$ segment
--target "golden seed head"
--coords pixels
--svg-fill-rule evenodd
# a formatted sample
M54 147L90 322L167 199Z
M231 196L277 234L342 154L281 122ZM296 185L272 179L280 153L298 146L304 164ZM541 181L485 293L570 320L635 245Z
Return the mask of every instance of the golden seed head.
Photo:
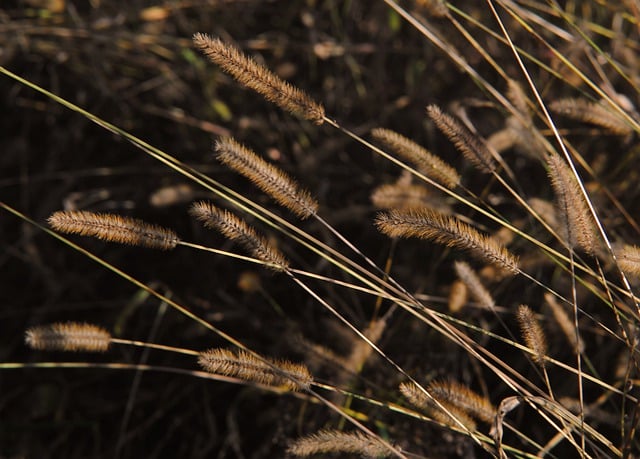
M279 361L263 358L259 358L243 350L235 352L227 349L218 348L204 351L199 354L198 361L201 367L210 373L236 377L245 380L271 386L281 386L293 391L308 389L313 381L312 377L306 366L286 361Z
M305 93L279 77L233 46L202 33L196 33L193 37L194 44L213 62L243 85L261 94L269 101L283 109L319 125L323 123L325 114L323 106L313 100Z
M205 227L215 229L229 239L238 243L256 258L268 264L270 268L279 271L283 271L287 269L289 264L285 257L264 238L258 235L256 231L245 222L227 210L220 209L208 202L204 201L193 203L189 213L203 223Z
M102 240L124 244L164 250L169 250L175 248L180 240L174 231L157 225L148 223L138 219L112 214L104 214L85 211L56 211L48 218L48 222L52 228L60 232L95 237Z
M273 165L268 163L251 150L230 137L222 137L216 141L215 148L218 160L232 169L246 177L276 201L296 214L300 218L305 219L316 213L318 209L318 203L306 190L302 190L293 179Z
M25 342L30 348L40 350L80 351L93 352L104 352L108 349L111 338L110 333L98 326L86 323L69 322L30 327L25 334Z

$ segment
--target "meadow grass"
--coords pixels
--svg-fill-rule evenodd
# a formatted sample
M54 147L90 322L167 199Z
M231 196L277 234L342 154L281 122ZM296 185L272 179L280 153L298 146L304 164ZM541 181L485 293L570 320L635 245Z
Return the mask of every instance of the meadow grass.
M1 30L24 34L23 45L87 77L77 59L63 57L88 36L108 46L102 65L117 62L125 90L114 94L139 112L166 118L176 139L166 148L158 129L135 117L106 116L15 64L11 57L0 70L15 103L37 111L42 103L48 119L71 119L94 137L78 139L82 157L61 151L65 144L44 148L45 168L35 177L23 163L19 181L3 180L7 195L0 202L6 233L15 237L2 262L7 270L20 263L5 279L14 299L3 362L2 439L12 455L141 457L251 457L327 455L374 457L637 457L638 396L639 280L636 152L639 12L626 4L491 1L459 3L385 0L378 2L239 3L226 12L238 25L212 24L210 16L188 17L205 7L181 2L139 10L137 18L147 29L131 36L114 26L69 27L64 15L73 12L70 4L57 12L55 2L24 13L23 23ZM259 35L254 24L242 26L242 9L271 18L275 33ZM160 105L137 95L156 82L169 93ZM111 151L100 170L89 148L107 142ZM150 54L143 73L131 62L141 49ZM31 290L11 280L32 270ZM56 139L75 134L53 121ZM46 37L51 37L59 54L47 55ZM19 302L37 303L17 313ZM37 442L25 441L41 428Z

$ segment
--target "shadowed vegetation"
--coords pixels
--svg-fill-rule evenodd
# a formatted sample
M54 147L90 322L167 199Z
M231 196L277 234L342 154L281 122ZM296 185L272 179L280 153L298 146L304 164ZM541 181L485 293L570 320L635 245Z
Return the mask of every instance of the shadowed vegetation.
M1 457L218 457L263 458L290 456L631 458L638 456L640 303L638 112L640 10L631 2L445 1L300 1L208 0L157 2L18 0L0 6L0 92L3 96L0 174L1 255L0 436Z

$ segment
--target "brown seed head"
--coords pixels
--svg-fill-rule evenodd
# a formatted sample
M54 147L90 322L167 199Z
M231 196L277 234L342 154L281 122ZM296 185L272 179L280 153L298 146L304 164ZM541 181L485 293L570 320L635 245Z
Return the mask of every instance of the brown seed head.
M460 176L455 169L438 157L434 155L424 148L411 140L391 130L382 128L378 128L371 131L372 136L379 142L383 144L399 156L411 162L425 175L432 178L436 181L449 188L455 188L460 182Z
M407 210L395 210L378 214L376 225L381 232L391 237L415 237L429 240L468 251L478 258L483 259L501 268L506 272L513 274L518 273L518 260L499 243L489 236L483 235L470 226L453 217L447 216L430 209L409 209Z
M251 150L229 137L222 137L216 141L215 148L217 159L232 169L246 177L266 193L272 197L279 203L290 210L303 219L315 214L318 209L318 204L306 190L302 190L289 176L273 165L268 163Z
M56 211L47 219L50 226L56 230L65 233L78 234L84 236L92 236L104 240L124 244L141 246L164 250L169 250L175 248L179 241L178 236L172 230L153 224L147 223L141 220L112 214L103 214L84 211Z
M545 356L547 353L547 346L546 337L542 328L536 318L532 310L526 305L523 304L519 306L517 313L517 317L525 343L533 352L533 360L542 367L545 365Z
M495 308L495 302L491 294L483 284L479 277L467 262L457 261L454 264L455 271L459 278L465 285L472 296L479 304L483 308L491 310Z
M274 248L252 228L245 222L227 210L217 208L208 202L202 201L193 204L190 210L191 214L203 223L205 227L215 229L231 240L237 242L256 258L263 261L269 265L269 267L277 271L285 271L288 267L288 262L284 256L278 250Z
M356 454L362 457L369 458L383 458L388 457L393 453L383 443L368 435L362 432L346 432L335 430L323 430L311 435L297 439L291 443L288 449L288 453L298 456L306 456L330 453Z
M575 176L566 161L557 154L548 155L548 172L556 199L557 218L562 222L561 226L564 231L565 241L570 248L580 248L586 252L592 254L596 252L599 240L598 235L593 217Z
M25 334L25 342L30 348L40 350L82 351L91 352L104 352L108 350L111 338L110 334L104 329L95 325L85 323L67 322L32 327L27 330Z
M443 113L441 109L435 105L431 105L427 107L427 112L440 131L447 136L454 145L464 156L468 160L484 173L493 173L496 169L496 162L487 146L485 141L477 135L472 132L461 123L450 115Z
M454 381L432 381L429 385L428 389L435 399L443 403L451 405L477 419L488 423L492 423L496 414L496 409L487 398L475 392L465 385Z
M218 348L201 352L198 358L199 363L207 372L230 376L271 386L283 386L290 390L295 391L309 388L313 379L307 368L301 364L296 364L286 361L278 361L267 359L261 359L243 350L235 352L225 349Z
M213 62L243 85L263 95L267 100L296 115L311 121L319 125L323 123L325 113L322 105L312 100L307 94L283 80L236 48L220 40L201 33L196 33L193 37L194 44L199 49Z

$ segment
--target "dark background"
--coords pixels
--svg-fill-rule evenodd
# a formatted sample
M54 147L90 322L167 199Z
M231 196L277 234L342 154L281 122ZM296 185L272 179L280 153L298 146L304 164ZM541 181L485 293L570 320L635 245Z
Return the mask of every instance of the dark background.
M200 31L232 42L325 105L328 114L362 136L378 125L393 129L429 147L463 172L470 168L425 118L425 106L435 102L446 108L455 101L486 97L452 62L380 1L115 1L34 0L2 2L0 10L0 65L76 104L293 220L242 178L218 165L210 151L215 136L229 133L287 171L320 200L321 214L382 267L390 251L389 241L375 231L369 194L378 184L394 181L400 174L395 167L334 130L298 120L235 83L192 49L190 37ZM0 370L0 458L90 457L281 457L289 439L338 423L326 409L290 395L274 395L252 388L159 371L142 373L127 424L123 422L136 375L132 370L82 369L24 369ZM210 197L208 193L112 133L5 76L0 76L0 199L42 225L53 211L67 207L128 215L174 228L184 240L236 251L240 250L192 220L187 212L190 201ZM221 339L30 224L4 211L0 215L0 362L78 361L139 363L143 357L141 349L115 345L105 356L33 352L23 345L24 330L32 325L70 320L101 324L117 336L197 349L227 345ZM184 248L165 253L73 237L73 241L173 299L262 354L301 361L308 358L298 336L344 353L350 344L345 332L304 292L284 277L241 262ZM380 344L416 375L452 376L469 381L474 371L461 351L418 324L396 316ZM369 406L355 406L368 414L381 435L387 434L409 451L434 457L471 457L470 440ZM408 242L394 256L394 271L410 290L445 297L452 277L450 263L440 265L449 252L434 246ZM371 297L311 283L355 324L365 326L376 304ZM375 360L353 384L363 391L398 402L395 389L403 378ZM478 72L503 91L506 85L443 19L431 18L432 24L455 43ZM280 237L279 246L299 268L340 278L345 275ZM525 189L549 199L544 170L520 158L513 164ZM145 361L158 366L197 370L195 359L153 350ZM479 109L474 120L482 134L496 131L504 120L499 110ZM620 147L622 140L590 138L582 150L588 159ZM508 75L520 75L509 52L501 47L495 56ZM514 283L497 291L518 291L538 302L542 295L527 283ZM611 167L608 183L637 180L637 172ZM184 197L173 203L158 202L157 192L167 187L182 190ZM547 93L564 95L567 87L535 72ZM455 2L471 16L486 17L480 2ZM299 224L329 244L335 241L314 222ZM316 366L317 376L336 382L335 369ZM637 188L626 187L625 204L633 213ZM466 185L481 189L487 177L471 173ZM494 403L505 395L505 389L490 389ZM544 57L535 44L524 41L522 45ZM249 275L254 289L238 283ZM512 296L505 303L526 301ZM497 45L488 37L487 50Z

